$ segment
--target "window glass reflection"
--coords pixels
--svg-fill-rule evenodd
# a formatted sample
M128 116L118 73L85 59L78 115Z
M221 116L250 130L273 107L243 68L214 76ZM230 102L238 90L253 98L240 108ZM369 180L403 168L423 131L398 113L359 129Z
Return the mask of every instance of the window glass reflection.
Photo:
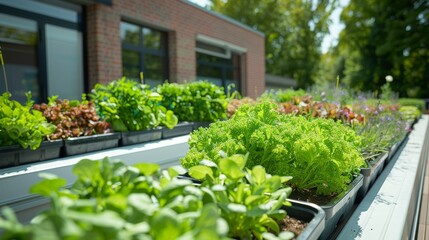
M139 26L133 24L122 22L121 23L120 30L122 42L126 43L139 45L140 43L140 32L139 34L140 29Z
M0 14L0 37L0 44L3 57L5 64L5 68L7 79L7 85L8 89L12 94L12 99L17 100L23 103L26 101L25 93L30 90L33 96L33 100L37 101L41 101L41 95L39 87L37 56L37 23L34 21L5 14ZM3 73L0 76L0 93L7 91Z
M147 48L156 49L161 49L162 45L161 32L155 31L151 29L145 28L143 28L143 46Z

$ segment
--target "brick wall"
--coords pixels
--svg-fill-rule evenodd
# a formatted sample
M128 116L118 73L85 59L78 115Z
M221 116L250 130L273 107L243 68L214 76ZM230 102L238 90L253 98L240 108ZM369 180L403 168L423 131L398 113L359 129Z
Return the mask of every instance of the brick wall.
M197 34L201 34L237 45L248 50L242 57L242 86L244 94L253 97L259 96L264 90L265 63L264 58L265 51L264 46L264 37L254 32L211 14L199 8L180 0L113 0L112 6L97 4L87 6L87 29L89 84L90 89L97 82L105 83L118 78L122 77L122 67L120 29L120 21L125 20L168 32L169 42L169 74L171 82L180 82L194 80L196 75L196 59L195 44Z

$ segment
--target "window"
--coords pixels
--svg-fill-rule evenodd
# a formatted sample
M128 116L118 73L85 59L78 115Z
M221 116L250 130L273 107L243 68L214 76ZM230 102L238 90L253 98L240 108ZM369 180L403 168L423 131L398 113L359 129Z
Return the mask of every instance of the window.
M12 98L23 103L26 101L25 93L31 90L33 98L36 102L46 101L48 96L57 95L61 98L80 99L84 89L83 62L81 9L79 5L58 1L57 5L53 5L31 0L18 0L12 1L0 0L0 44L4 60L7 79L7 84L2 74L0 74L0 93L7 90L12 93Z
M197 58L197 80L207 80L219 86L223 86L226 92L230 84L234 84L235 87L230 90L240 90L240 82L241 78L240 73L240 54L231 53L229 58L224 58L203 53L197 52L196 56Z
M164 32L126 22L121 22L120 31L121 29L122 49L122 57L123 75L129 78L139 81L140 72L144 72L144 77L145 83L153 87L164 82L168 77L167 34Z

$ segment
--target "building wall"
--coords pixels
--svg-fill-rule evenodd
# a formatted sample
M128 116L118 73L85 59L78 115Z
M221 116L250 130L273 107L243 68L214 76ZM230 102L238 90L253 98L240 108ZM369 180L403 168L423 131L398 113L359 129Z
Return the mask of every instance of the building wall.
M105 83L122 77L122 68L120 26L121 19L168 32L169 42L169 82L181 82L194 80L196 75L196 56L195 46L197 34L201 34L237 45L248 50L242 57L242 90L244 94L253 97L259 96L264 90L265 60L264 37L259 34L210 13L191 4L178 0L113 0L112 6L94 4L87 7L87 35L89 83L89 89L97 82Z

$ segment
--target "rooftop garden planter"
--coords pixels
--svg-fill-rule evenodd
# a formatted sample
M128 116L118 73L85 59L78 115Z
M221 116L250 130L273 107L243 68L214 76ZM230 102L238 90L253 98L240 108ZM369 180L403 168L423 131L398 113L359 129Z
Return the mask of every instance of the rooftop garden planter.
M207 81L197 81L183 84L169 83L165 83L157 87L156 91L162 96L160 104L168 110L173 111L180 121L195 122L201 122L205 121L210 122L226 119L227 115L226 110L228 102L223 88Z
M137 131L133 131L121 132L120 145L123 146L131 145L141 143L157 140L160 140L162 137L163 128L159 127L154 128L146 130Z
M256 167L251 170L240 171L237 162L245 163L245 156L236 155L225 159L219 166L219 170L203 165L190 169L193 175L208 177L199 187L191 181L177 178L181 170L173 167L161 172L158 165L149 163L138 163L132 166L128 166L119 161L104 159L100 161L85 159L74 165L73 172L78 180L69 188L65 190L66 180L51 174L41 174L42 180L31 187L30 192L47 197L51 200L51 208L37 215L29 225L23 225L18 222L10 208L3 209L0 218L0 228L3 232L3 239L25 239L68 238L85 239L89 237L104 239L132 239L145 237L155 239L176 239L185 236L192 239L221 239L232 238L247 239L246 236L252 236L257 238L278 236L282 239L289 239L294 235L287 231L280 231L277 224L273 219L282 219L286 214L285 210L290 211L293 217L310 222L297 239L316 239L323 226L323 211L315 206L294 201L290 204L286 197L290 192L290 188L281 185L291 178L267 175L262 167ZM228 191L220 191L223 186ZM249 210L243 212L243 207ZM224 194L229 196L226 200ZM69 231L71 226L74 231ZM235 191L236 187L241 190Z
M117 147L119 143L120 133L114 133L98 134L89 136L85 136L73 138L69 138L64 140L64 155L69 156L102 150Z
M41 142L40 146L36 150L26 149L22 148L20 145L0 146L0 168L4 168L9 167L20 165L46 160L52 159L60 157L60 151L63 146L63 142L60 138L60 140L46 141Z
M164 127L162 129L162 137L163 139L168 138L170 138L178 136L186 135L192 132L193 130L193 123L189 122L179 122L175 127L171 129Z
M137 131L154 129L159 126L165 126L171 129L177 124L178 120L176 116L173 112L160 105L163 96L150 90L148 85L140 84L133 80L124 78L110 82L108 85L97 84L92 91L90 95L95 104L98 114L104 119L111 124L114 131L119 132Z
M404 136L400 141L395 143L390 149L389 152L388 157L385 162L385 164L386 166L389 162L394 156L398 150L407 139L407 136Z
M96 112L95 107L93 102L87 100L84 94L82 101L74 100L60 99L56 96L50 97L48 103L36 104L33 107L33 111L39 111L46 117L48 121L56 126L55 132L49 135L49 139L64 139L64 146L63 155L68 156L86 153L116 147L118 146L119 137L119 133L110 133L110 127L108 123L100 118Z
M224 151L228 154L248 152L249 156L246 167L252 167L259 164L266 168L268 173L273 174L288 173L293 177L289 182L294 189L292 197L297 196L295 192L305 192L315 196L328 196L331 200L326 204L321 204L326 213L326 228L321 237L326 240L333 231L337 223L350 212L355 201L357 193L363 182L363 177L358 174L360 168L364 163L359 151L360 139L352 129L338 122L324 119L317 119L309 120L303 117L278 114L275 105L268 103L261 103L253 106L245 105L237 111L233 117L227 121L213 123L209 128L198 130L191 134L190 145L190 150L182 161L183 166L192 169L193 164L197 163L203 159L208 159L216 162L222 158L220 151Z
M212 197L218 205L221 212L221 216L225 219L229 226L229 237L236 239L270 239L275 238L277 234L281 239L289 239L295 236L289 231L288 226L282 226L281 222L287 217L285 209L291 209L297 219L305 221L307 219L310 223L303 236L299 233L298 238L308 237L311 239L317 239L324 227L324 216L323 212L320 208L306 205L306 211L303 210L305 204L292 205L287 198L291 191L291 187L285 187L284 184L291 179L291 177L272 175L266 173L264 168L258 165L250 169L244 169L249 156L235 155L229 157L225 155L217 163L207 160L201 161L199 165L194 166L189 169L189 176L202 182L197 184L201 189L214 191Z
M48 123L46 119L40 112L31 110L32 104L30 92L27 95L27 104L23 105L16 101L10 100L11 94L6 92L0 96L0 168L2 168L44 160L50 158L58 157L58 151L62 144L57 142L51 143L43 143L47 136L53 132L55 128L52 124Z
M27 93L27 102L25 106L16 101L10 100L11 94L7 92L0 95L0 146L19 145L23 148L29 148L34 150L38 148L42 141L46 140L46 136L52 133L55 128L52 124L48 123L45 117L39 111L31 111L32 103L31 98L31 94Z
M357 145L361 142L351 129L331 120L317 119L310 121L302 117L282 115L277 112L275 105L268 103L262 103L255 106L245 105L237 111L233 118L229 120L213 123L209 128L197 130L191 134L190 145L190 151L181 161L184 167L188 168L198 164L201 159L207 159L217 162L221 157L218 151L225 151L228 155L235 154L251 154L247 163L249 168L255 165L263 165L270 174L280 174L285 171L294 176L290 184L298 190L309 189L315 189L317 194L330 195L334 192L339 193L347 188L347 184L351 182L353 173L357 174L363 161L357 149Z
M84 136L90 136L94 134L102 134L110 132L110 125L105 121L101 120L96 112L93 102L87 100L84 94L81 102L77 100L60 99L56 96L49 97L49 103L35 104L33 107L33 111L42 113L51 124L55 125L55 132L49 135L49 139L63 139L74 138Z
M363 199L368 190L374 183L377 178L381 173L383 169L388 157L388 153L381 153L374 161L370 162L370 166L363 168L361 168L361 173L363 176L363 184L361 188L359 189L357 198L360 200Z
M294 200L292 199L288 199L292 206L285 206L284 208L289 216L308 223L305 229L301 232L299 236L296 237L296 240L317 240L320 236L324 230L325 226L325 214L324 210L320 207L314 204L306 202Z
M319 239L330 239L330 237L335 230L336 226L343 221L346 220L346 216L351 213L354 204L356 200L359 189L363 186L363 177L360 173L348 186L346 190L337 195L327 203L316 202L325 212L325 226L324 230L321 234ZM291 198L296 200L304 201L317 202L313 200L302 199L292 194Z

